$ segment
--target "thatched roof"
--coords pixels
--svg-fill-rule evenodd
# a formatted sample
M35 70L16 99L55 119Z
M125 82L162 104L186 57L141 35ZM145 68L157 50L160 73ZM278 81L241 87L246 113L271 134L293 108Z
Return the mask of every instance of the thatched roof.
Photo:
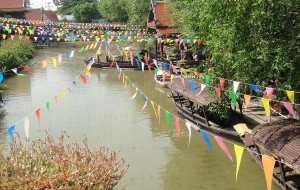
M284 119L268 123L259 125L253 129L252 134L253 139L255 143L260 145L273 154L280 160L280 159L286 163L291 167L294 167L299 173L300 163L300 121L293 119Z
M206 90L207 86L199 95L199 93L201 89L201 83L203 84L205 84L201 82L196 80L192 80L195 82L195 93L192 93L192 91L190 85L190 81L193 79L189 79L185 78L184 80L185 84L185 89L182 83L180 78L174 78L172 82L168 84L169 89L176 92L188 98L192 101L201 105L207 105L212 102L214 102L218 100L216 96L217 95L209 95Z

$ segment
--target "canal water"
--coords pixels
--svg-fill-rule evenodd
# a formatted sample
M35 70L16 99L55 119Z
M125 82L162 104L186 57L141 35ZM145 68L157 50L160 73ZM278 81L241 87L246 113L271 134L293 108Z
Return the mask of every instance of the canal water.
M188 148L188 131L184 122L180 120L181 136L179 140L175 128L174 117L177 113L168 94L168 90L156 86L152 75L147 71L124 71L125 76L139 89L137 95L133 100L129 83L123 84L123 76L113 70L107 70L96 68L91 68L91 77L86 77L88 84L84 85L79 77L80 73L85 76L83 58L93 55L97 50L88 50L81 53L75 52L74 58L64 59L54 68L52 64L52 57L70 52L81 47L77 44L58 48L37 50L34 59L28 61L32 74L22 70L18 71L26 76L15 76L5 79L5 83L9 86L9 91L3 111L4 115L1 123L0 132L5 132L0 135L0 144L5 147L9 146L9 137L6 131L12 125L16 125L16 130L24 140L24 118L28 117L30 121L30 139L44 136L44 132L39 130L38 121L35 114L36 109L40 109L40 121L42 130L48 129L50 134L57 138L64 131L70 135L72 141L81 142L85 134L91 146L98 139L97 146L106 146L117 153L118 158L126 158L126 164L130 164L129 170L115 189L125 188L135 190L180 190L184 189L225 190L246 190L267 189L263 171L245 150L241 163L237 182L235 178L236 162L232 144L226 144L234 159L233 164L219 147L210 134L209 137L212 143L214 152L210 152L207 146L199 133L192 131L191 143ZM157 105L161 105L161 122L156 116L149 101L147 106L143 111L144 101L141 92L154 102L156 110ZM165 114L165 110L170 111L172 130L168 129ZM41 67L43 59L47 60L47 67L43 69ZM277 186L273 184L272 190L279 190ZM50 105L49 110L45 106L47 101ZM58 105L53 99L57 95ZM34 61L40 65L33 65ZM63 91L66 97L61 96Z

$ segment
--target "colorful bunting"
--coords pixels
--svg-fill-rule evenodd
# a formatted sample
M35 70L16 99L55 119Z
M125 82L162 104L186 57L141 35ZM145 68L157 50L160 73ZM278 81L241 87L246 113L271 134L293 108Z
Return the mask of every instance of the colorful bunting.
M29 138L29 121L30 121L28 117L27 116L24 120L24 124L25 136L28 141Z
M201 84L201 88L199 93L196 95L199 96L201 92L205 89L206 85L205 84Z
M189 148L191 137L191 124L188 122L185 123L187 128L188 128L189 135L189 139L188 146Z
M262 155L262 163L265 175L267 186L268 190L271 190L272 184L273 170L274 172L275 159L273 157L265 155Z
M15 125L11 126L9 129L8 127L8 132L10 139L10 143L12 143L13 136L15 129Z
M219 99L220 99L221 93L221 89L219 88L215 88L215 91Z
M195 90L195 82L192 80L190 80L190 85L192 93L194 94Z
M211 77L210 75L206 75L205 77L206 85L209 85Z
M179 117L177 116L175 116L175 126L178 136L179 140L180 138L180 133L181 135L180 126Z
M157 115L154 105L154 103L151 99L151 104L153 108L156 118L157 116Z
M212 145L209 139L209 138L204 130L200 129L200 132L204 140L212 153L213 153L213 150Z
M238 87L240 83L237 81L233 81L233 88L235 95L238 89Z
M225 85L225 79L224 78L220 78L220 86L222 90L224 89Z
M266 114L266 116L269 116L270 115L269 100L270 99L262 98L261 100L263 104Z
M50 111L50 102L46 102L46 106L49 111Z
M236 166L236 180L237 182L237 178L240 165L244 149L244 148L238 145L234 144L234 150L235 152L237 165Z
M82 75L80 75L80 77L82 81L86 86L87 82L86 78Z
M296 116L291 103L289 102L282 102L282 103L287 110L288 110L291 115L293 115L294 119Z
M266 87L266 92L268 99L270 99L271 101L273 93L274 89L275 88Z
M36 110L36 114L38 121L39 127L41 130L40 121L40 109Z
M223 151L228 157L233 163L233 160L231 155L229 151L223 141L222 138L218 137L219 136L214 136L215 139L218 144Z
M167 124L170 130L172 130L172 128L170 118L170 113L167 111L165 111Z
M157 112L159 119L159 126L160 124L160 112L161 108L158 104L158 108Z
M32 74L32 72L28 66L29 65L24 65L23 68L28 72L31 74Z
M250 86L254 92L258 93L259 91L258 87L256 85L252 84L250 84Z
M244 97L245 109L247 108L251 97L250 95L245 95L244 93Z
M294 98L295 92L293 91L289 91L287 90L286 92L288 97L290 101L294 104Z
M138 88L136 88L136 92L135 93L130 99L134 99L135 98L137 94Z
M232 102L234 103L234 105L235 107L237 102L235 93L232 91L230 91L229 94L230 97Z

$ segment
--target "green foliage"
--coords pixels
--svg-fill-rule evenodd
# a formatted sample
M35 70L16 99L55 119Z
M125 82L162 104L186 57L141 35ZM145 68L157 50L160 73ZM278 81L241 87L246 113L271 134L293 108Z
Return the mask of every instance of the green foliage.
M87 2L83 4L79 4L75 6L72 10L72 15L74 16L75 20L79 22L86 23L88 22L91 23L92 19L97 19L101 17L101 15L98 10L97 5L97 3L87 3Z
M128 14L129 20L130 23L134 25L139 25L142 27L146 27L147 19L149 12L150 5L150 1L148 0L128 0L127 2L126 9Z
M128 15L126 9L127 0L101 0L99 4L99 10L101 14L103 17L108 19L113 22L127 22L128 20Z
M56 5L60 5L60 7L58 7L58 13L66 14L70 14L72 13L72 9L77 5L83 4L86 3L95 3L98 1L96 0L58 0L60 1L55 1Z
M10 40L2 41L0 48L0 69L1 71L5 71L14 68L19 67L24 65L26 61L27 60L33 57L34 52L34 48L31 41L28 41L24 39L20 40L21 39L16 39L14 40Z
M106 147L98 149L94 148L90 149L87 144L87 138L83 139L82 146L76 143L71 143L68 135L62 134L58 142L54 141L52 137L46 132L46 139L37 139L32 142L26 141L25 143L21 143L20 139L15 137L12 142L12 148L7 156L3 155L2 150L0 153L0 169L1 175L0 188L3 189L102 189L104 190L113 189L118 183L127 171L129 166L123 167L125 160L123 159L117 160L115 152L109 151Z

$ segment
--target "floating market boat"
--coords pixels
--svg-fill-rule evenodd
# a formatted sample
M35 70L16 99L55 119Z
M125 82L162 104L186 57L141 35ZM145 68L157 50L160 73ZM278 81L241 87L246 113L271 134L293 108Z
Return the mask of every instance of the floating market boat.
M155 80L157 85L164 88L167 88L169 83L170 83L171 78L170 74L169 74L166 72L162 70L159 70L154 76L154 80Z

